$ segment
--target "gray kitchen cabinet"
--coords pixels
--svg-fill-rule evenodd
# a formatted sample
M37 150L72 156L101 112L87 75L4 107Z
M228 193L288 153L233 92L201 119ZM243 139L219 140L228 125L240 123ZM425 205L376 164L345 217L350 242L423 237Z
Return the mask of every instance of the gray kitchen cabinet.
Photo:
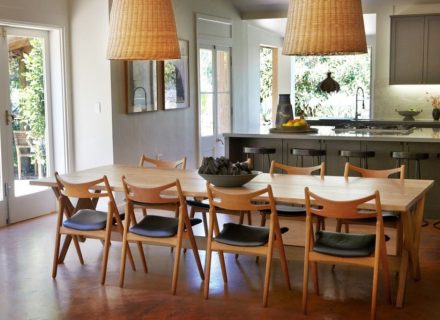
M391 16L391 37L390 60L390 84L440 84L440 15L412 15L408 16Z

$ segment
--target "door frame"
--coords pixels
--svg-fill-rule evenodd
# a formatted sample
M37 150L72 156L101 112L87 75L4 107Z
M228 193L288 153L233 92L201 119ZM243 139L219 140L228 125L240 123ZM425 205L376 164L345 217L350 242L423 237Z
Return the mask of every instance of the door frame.
M68 58L66 54L67 50L65 40L65 28L59 27L30 24L20 23L16 23L9 21L0 21L0 31L3 27L14 32L12 34L31 36L44 37L44 51L45 59L44 64L45 72L44 76L45 94L45 106L46 110L45 114L47 126L46 131L46 147L48 151L47 166L47 174L52 175L56 169L61 173L69 172L73 165L73 156L70 151L73 145L72 138L71 109L70 111L68 80L66 76L68 67ZM4 122L5 108L10 109L9 102L10 98L8 94L5 98L7 102L0 101L0 121ZM6 140L12 141L12 130L8 127L2 124L2 136L6 138L0 143L4 144ZM5 168L2 174L1 180L7 179L9 183L14 182L14 174L13 170ZM4 148L10 155L0 154L0 164L5 164L5 159L12 159L12 148ZM50 211L37 212L38 215L49 213L55 210L55 200L51 193L50 204ZM5 212L7 208L7 203L12 204L10 200L3 196L3 200L0 200L1 212ZM6 225L6 216L0 215L0 226ZM5 185L1 182L0 189L3 195L5 194ZM6 85L9 94L9 79L6 79ZM3 40L7 50L7 42ZM4 67L8 68L7 62ZM9 137L5 137L8 133L9 130ZM0 37L4 34L0 32ZM49 190L43 192L52 192ZM52 107L56 106L56 110Z

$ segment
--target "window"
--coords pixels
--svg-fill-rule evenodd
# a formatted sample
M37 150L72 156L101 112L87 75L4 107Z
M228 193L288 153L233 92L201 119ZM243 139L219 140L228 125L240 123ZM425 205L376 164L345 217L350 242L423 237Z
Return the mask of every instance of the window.
M364 104L364 108L359 105L360 118L370 118L371 53L371 48L369 48L368 53L359 55L327 56L313 56L295 57L294 61L295 83L295 115L303 113L308 117L325 118L355 118L356 91L359 86L365 91ZM339 83L341 91L337 92L327 93L317 89L319 83L325 79L327 72L331 72L333 79Z
M261 46L260 49L260 133L267 133L272 126L275 114L277 93L278 88L277 87L277 60L278 48L273 48Z

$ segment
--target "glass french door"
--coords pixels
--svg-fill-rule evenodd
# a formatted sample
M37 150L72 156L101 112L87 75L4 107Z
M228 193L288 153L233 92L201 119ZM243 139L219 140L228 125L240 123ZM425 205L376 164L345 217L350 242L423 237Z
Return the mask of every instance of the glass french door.
M29 185L30 180L46 177L51 170L51 152L49 119L50 115L48 92L49 75L48 68L48 33L44 31L0 26L0 117L1 168L0 173L1 186L0 203L0 225L21 221L54 211L55 207L55 202L50 189L33 186Z
M224 140L222 136L223 133L229 133L231 129L231 71L230 48L208 45L200 45L198 50L199 92L199 111L200 145L200 157L212 156L217 157L224 156Z

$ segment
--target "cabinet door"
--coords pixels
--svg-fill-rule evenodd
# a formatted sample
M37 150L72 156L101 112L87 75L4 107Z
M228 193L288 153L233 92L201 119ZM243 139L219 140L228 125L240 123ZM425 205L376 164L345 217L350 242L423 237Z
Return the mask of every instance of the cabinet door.
M425 76L424 76L426 84L440 84L440 16L427 16L425 22L426 37L425 40L426 45L425 56Z
M390 79L390 84L418 84L423 82L423 70L424 64L423 60L424 52L424 26L425 20L423 16L410 17L407 16L403 17L391 17L391 34Z

